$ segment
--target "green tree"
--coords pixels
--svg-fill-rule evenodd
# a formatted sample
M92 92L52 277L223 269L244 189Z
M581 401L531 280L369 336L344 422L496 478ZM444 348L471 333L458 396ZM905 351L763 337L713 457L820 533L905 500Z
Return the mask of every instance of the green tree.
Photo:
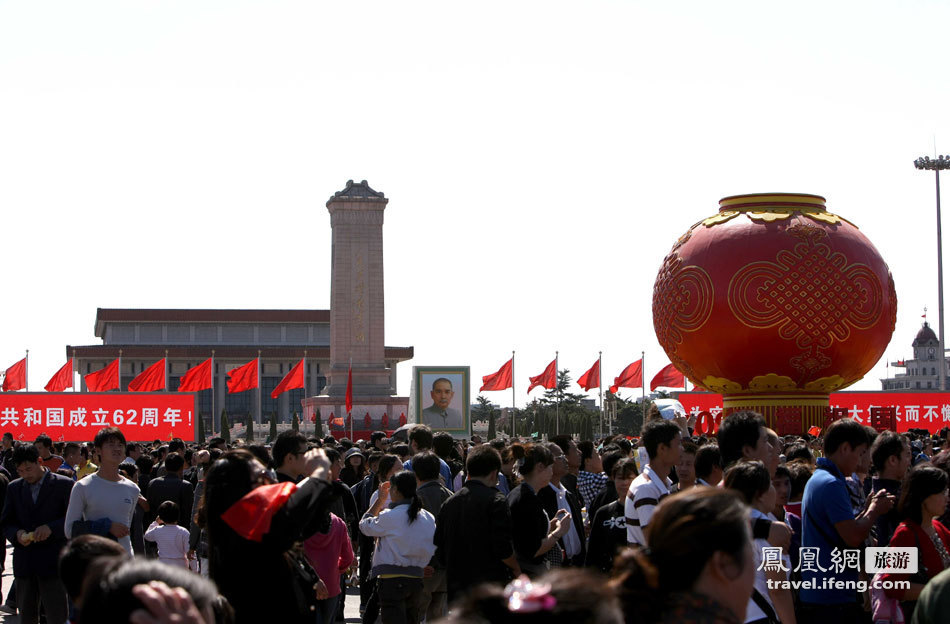
M275 411L272 411L269 421L269 439L272 444L275 441L277 436L277 415Z
M198 429L197 438L198 438L197 442L202 444L205 440L205 431L204 414L200 414L198 420Z
M249 414L247 418L246 435L246 441L250 442L254 441L254 432L253 428L254 422L253 416Z
M616 419L614 422L614 433L620 433L626 435L639 435L641 429L644 422L644 416L648 411L652 403L651 401L641 402L634 400L626 400L608 391L605 397L605 406L609 406L613 405L616 411Z
M220 421L221 436L227 444L230 444L230 425L228 421L227 413L225 409L222 409Z
M581 403L586 399L586 395L569 392L572 381L568 369L558 370L558 382L556 387L545 391L542 397L533 401L530 407L536 413L537 431L541 433L546 433L550 438L558 434L579 435L584 439L592 439L592 429L587 433L591 417L596 414L596 410L592 410Z
M324 433L323 428L321 415L319 409L316 409L315 414L315 423L314 436L321 439L324 437Z
M297 412L294 412L292 422L292 428L294 432L299 432L300 422L299 423L299 418Z
M490 400L480 394L477 398L477 404L473 412L473 420L481 421L488 420L488 431L487 438L489 441L495 438L497 434L495 419L497 410Z

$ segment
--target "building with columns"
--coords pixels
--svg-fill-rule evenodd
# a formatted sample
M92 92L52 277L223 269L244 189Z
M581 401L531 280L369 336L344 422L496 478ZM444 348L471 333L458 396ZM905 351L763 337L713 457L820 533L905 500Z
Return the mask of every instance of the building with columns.
M904 371L886 379L881 380L883 391L899 390L937 390L939 386L939 373L938 368L940 364L938 336L925 320L912 344L913 354L913 359L899 360L895 362L890 362L889 366ZM948 370L946 356L942 365Z
M210 389L198 392L199 412L206 418L213 414L215 431L221 410L226 410L232 423L243 421L250 415L259 423L274 411L282 423L291 419L294 412L303 415L301 403L304 397L322 394L327 384L330 358L330 310L99 309L96 316L95 336L103 341L100 345L66 346L67 356L72 357L77 371L82 375L99 370L120 356L122 391L127 390L129 382L147 367L164 357L168 359L166 388L176 391L181 376L190 368L214 355L214 398ZM227 392L226 373L259 356L261 360L261 395L255 390L231 394ZM390 394L395 394L397 363L413 358L413 347L385 347L381 352L385 365L385 377ZM306 389L291 390L272 400L270 393L290 369L303 357L307 358L305 375Z

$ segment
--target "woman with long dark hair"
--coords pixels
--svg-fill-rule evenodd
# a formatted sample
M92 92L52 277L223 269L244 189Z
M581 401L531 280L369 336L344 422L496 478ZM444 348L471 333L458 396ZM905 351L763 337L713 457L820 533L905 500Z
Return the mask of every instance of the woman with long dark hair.
M950 531L937 520L946 510L948 499L948 476L944 471L927 463L913 467L902 485L899 511L904 519L896 529L888 546L917 548L919 574L912 575L886 574L881 577L885 581L910 580L910 589L884 589L886 597L901 601L905 621L910 622L920 593L927 582L940 572L950 567Z
M289 553L292 546L328 523L328 507L334 496L329 477L329 462L321 449L314 449L305 454L305 478L299 483L273 483L265 466L248 451L236 450L227 452L210 467L205 482L205 492L199 508L199 519L208 533L210 576L235 610L237 624L271 621L312 624L316 615L311 609L310 596L300 594L301 582L294 569L295 561Z
M618 593L628 624L677 624L700 622L707 624L738 624L744 621L755 577L749 518L747 508L735 493L714 488L697 487L665 498L655 509L647 536L647 548L630 548L615 560L613 585Z
M553 473L554 455L542 444L529 444L524 449L524 455L520 462L519 474L524 481L512 490L508 496L508 503L511 515L514 551L522 572L532 577L538 576L548 570L544 563L546 554L554 548L561 549L557 541L570 530L571 524L571 515L563 510L559 510L553 519L547 515L537 493L550 484Z
M435 551L433 539L435 528L435 518L422 507L422 502L416 493L416 477L412 471L400 471L380 485L380 497L360 521L360 529L363 534L377 539L373 557L372 575L377 578L377 592L383 624L416 624L421 618L419 603L423 588L423 572ZM383 510L383 500L386 494L391 501L387 508Z

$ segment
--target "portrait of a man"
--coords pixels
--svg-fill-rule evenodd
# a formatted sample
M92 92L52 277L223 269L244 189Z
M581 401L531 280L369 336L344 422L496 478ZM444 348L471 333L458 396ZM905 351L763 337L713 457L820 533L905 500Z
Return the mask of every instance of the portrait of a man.
M463 427L464 423L461 411L450 406L456 394L451 380L444 377L438 377L432 382L430 391L431 405L422 410L422 423L436 429L458 429Z

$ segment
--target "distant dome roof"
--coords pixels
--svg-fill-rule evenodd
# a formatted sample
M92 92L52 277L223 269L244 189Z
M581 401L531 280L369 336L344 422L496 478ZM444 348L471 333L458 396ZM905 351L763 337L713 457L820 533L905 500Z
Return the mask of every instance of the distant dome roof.
M936 344L939 342L935 333L926 321L925 321L922 328L921 328L916 336L912 346L919 346L928 343L932 343Z

